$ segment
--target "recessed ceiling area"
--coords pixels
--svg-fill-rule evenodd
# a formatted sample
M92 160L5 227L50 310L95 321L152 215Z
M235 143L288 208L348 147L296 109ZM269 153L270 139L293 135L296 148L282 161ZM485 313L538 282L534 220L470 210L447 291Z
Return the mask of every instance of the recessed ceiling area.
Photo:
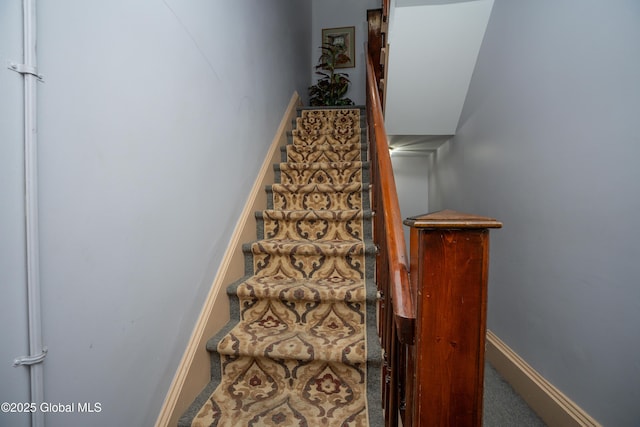
M466 95L493 4L493 0L451 1L397 0L391 16L389 39L389 51L386 86L385 115L385 127L389 135L432 135L445 136L455 134Z
M438 5L458 3L467 3L471 1L481 1L479 0L396 0L396 4L395 7L408 7L415 6L434 5Z
M388 138L390 150L394 156L427 156L436 151L438 147L439 147L453 137L453 135L389 135Z

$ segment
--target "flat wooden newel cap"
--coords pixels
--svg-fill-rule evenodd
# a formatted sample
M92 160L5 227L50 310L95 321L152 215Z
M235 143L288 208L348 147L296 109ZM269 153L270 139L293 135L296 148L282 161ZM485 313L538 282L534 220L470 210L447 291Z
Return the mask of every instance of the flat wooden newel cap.
M499 228L502 228L502 223L492 218L458 212L451 210L444 210L407 218L404 222L405 225L416 228L436 228L459 229Z

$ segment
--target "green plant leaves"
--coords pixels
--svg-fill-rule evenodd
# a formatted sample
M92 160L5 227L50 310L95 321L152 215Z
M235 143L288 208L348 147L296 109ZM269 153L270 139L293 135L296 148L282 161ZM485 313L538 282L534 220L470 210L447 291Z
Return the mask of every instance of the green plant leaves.
M350 81L347 73L336 73L335 69L338 65L349 62L350 58L346 54L346 48L343 44L334 45L326 43L321 46L322 52L315 70L324 70L315 72L321 77L316 84L309 87L310 104L313 106L341 106L354 104L352 100L344 97L349 87Z

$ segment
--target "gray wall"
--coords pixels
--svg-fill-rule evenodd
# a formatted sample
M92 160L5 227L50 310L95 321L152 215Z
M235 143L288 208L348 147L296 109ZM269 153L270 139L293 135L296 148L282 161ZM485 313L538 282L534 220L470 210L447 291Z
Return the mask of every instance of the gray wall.
M430 156L423 154L406 154L397 151L391 154L391 159L398 196L402 219L423 214L428 212L428 170L425 166ZM409 253L410 229L404 226L405 241L407 250L407 255Z
M636 0L596 1L558 0L520 1L496 0L456 136L438 151L432 171L429 196L432 209L448 208L496 217L504 222L504 229L492 232L492 255L490 279L488 326L538 371L605 426L637 426L640 421L640 261L640 233L636 219L640 206L640 139L638 129L640 106L640 4Z
M291 0L249 1L88 1L38 2L39 66L47 81L39 85L40 223L44 340L50 351L45 363L45 400L52 402L101 402L103 411L99 415L48 414L46 426L148 426L154 423L236 222L294 89L304 95L309 84L311 3ZM0 381L1 401L28 401L26 369L11 368L13 358L26 353L26 324L23 229L20 77L3 66L0 70L0 164L1 212ZM0 3L0 60L20 60L21 1L13 0ZM0 425L28 426L28 416L0 415Z
M315 67L321 54L322 36L322 28L348 27L355 26L355 40L356 60L354 68L345 68L338 71L348 73L351 84L346 96L350 98L358 105L365 105L366 64L364 53L364 44L367 40L368 31L367 18L367 9L374 9L382 7L380 0L312 0L312 14L313 18L311 44L311 81L316 82L318 77L315 73Z

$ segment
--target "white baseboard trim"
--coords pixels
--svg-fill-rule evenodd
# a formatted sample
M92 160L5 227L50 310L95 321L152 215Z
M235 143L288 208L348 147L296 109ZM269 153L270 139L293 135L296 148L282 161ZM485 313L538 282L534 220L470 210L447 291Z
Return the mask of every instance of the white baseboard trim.
M294 92L274 138L243 210L238 221L195 326L155 424L155 427L175 426L180 416L209 381L210 369L210 358L205 347L206 341L225 325L229 319L229 304L224 291L225 287L244 275L244 256L241 249L242 243L256 239L256 223L254 211L266 208L265 185L273 183L273 164L280 160L280 146L287 143L287 131L291 129L291 123L296 114L296 108L302 104L298 93Z
M537 372L492 332L488 329L486 337L486 359L527 403L549 427L603 427L599 423Z

